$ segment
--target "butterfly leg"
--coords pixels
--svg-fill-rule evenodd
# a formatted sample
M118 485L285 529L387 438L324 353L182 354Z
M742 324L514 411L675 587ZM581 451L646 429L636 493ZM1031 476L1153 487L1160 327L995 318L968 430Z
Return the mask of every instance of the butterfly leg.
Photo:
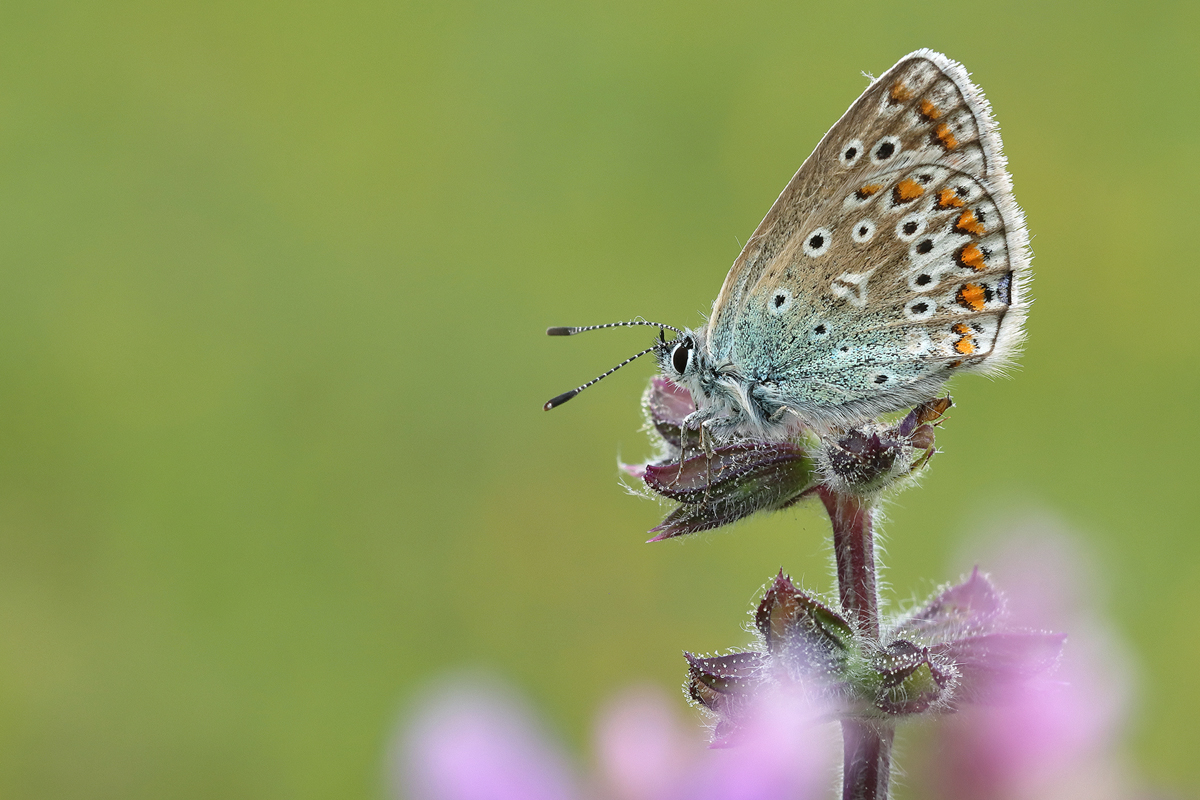
M699 449L706 457L711 468L712 444L712 438L707 426L713 421L713 410L708 408L698 410L685 417L680 426L680 444L679 467L676 479L676 483L681 479L684 462L688 460L688 441L690 432L695 431L699 438Z
M684 463L687 459L688 445L688 441L690 432L686 420L680 427L680 449L677 472L674 482L674 484L678 484L682 477Z
M705 448L706 439L705 434L707 429L717 421L714 416L715 410L710 406L693 412L684 418L681 424L681 445L686 438L686 434L690 430L698 431L701 437L700 442L701 447Z
M706 462L705 503L710 501L709 490L713 483L712 466L712 457L714 453L714 447L715 437L711 430L722 421L717 418L710 418L702 423L700 427L701 443L701 449L705 456Z

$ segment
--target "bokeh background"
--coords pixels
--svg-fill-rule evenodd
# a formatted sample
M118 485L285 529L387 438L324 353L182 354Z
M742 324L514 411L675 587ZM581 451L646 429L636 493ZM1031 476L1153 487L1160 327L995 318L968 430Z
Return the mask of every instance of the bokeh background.
M886 530L893 604L955 578L982 530L1002 530L1005 516L1039 508L1073 526L1103 576L1103 607L1131 648L1141 684L1127 747L1149 784L1174 792L1196 785L1200 584L1196 507L1200 341L1191 304L1200 289L1194 246L1200 165L1200 4L994 4L606 2L239 3L7 2L0 12L0 796L19 798L379 797L387 743L412 693L448 669L484 668L515 684L581 753L597 706L617 688L643 680L676 687L684 675L680 651L736 646L759 587L780 565L814 588L829 588L826 521L809 506L684 543L642 544L663 509L620 490L616 460L647 455L637 400L653 366L638 362L551 415L540 404L646 345L646 330L547 340L544 326L645 318L696 325L745 239L816 141L867 84L907 51L928 45L966 63L993 102L1037 254L1029 346L1014 380L962 378L928 478L892 503Z

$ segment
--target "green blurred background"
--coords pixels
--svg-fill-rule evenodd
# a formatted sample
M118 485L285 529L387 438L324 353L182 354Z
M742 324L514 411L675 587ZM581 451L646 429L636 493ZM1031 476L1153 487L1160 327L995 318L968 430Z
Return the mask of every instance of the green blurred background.
M407 697L438 673L468 665L496 671L522 689L582 753L596 706L615 689L645 678L672 688L684 677L680 651L736 646L758 588L780 565L812 586L827 588L826 521L810 506L684 543L642 544L662 510L619 489L615 458L646 456L637 398L652 368L645 360L550 415L540 405L647 343L647 331L547 340L544 326L645 318L696 325L744 241L803 158L867 83L909 50L928 45L966 63L993 102L1037 252L1029 347L1014 380L961 379L930 475L889 507L889 580L901 600L953 577L970 534L1032 506L1053 511L1080 531L1107 577L1107 610L1135 651L1142 686L1128 741L1140 770L1161 788L1195 786L1200 542L1195 525L1200 342L1188 304L1200 288L1193 247L1200 166L1200 6L1193 2L972 5L868 3L161 3L5 2L0 15L0 796L27 798L378 797L386 744Z

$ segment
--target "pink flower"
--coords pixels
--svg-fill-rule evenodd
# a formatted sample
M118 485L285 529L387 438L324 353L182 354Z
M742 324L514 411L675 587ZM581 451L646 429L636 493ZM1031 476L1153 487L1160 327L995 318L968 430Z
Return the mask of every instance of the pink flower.
M990 699L943 721L921 768L912 770L913 783L923 788L922 796L963 800L1024 800L1127 797L1134 794L1118 746L1130 696L1131 683L1126 652L1095 610L1097 603L1088 585L1081 555L1056 523L1037 519L1010 528L990 540L1005 542L1003 549L983 557L1007 592L1007 613L1018 625L1071 631L1056 670L1029 680L997 680Z
M481 683L452 683L426 697L399 743L398 764L404 791L399 794L412 800L575 800L581 797L576 777L566 755L546 736L522 704L498 688Z
M683 800L767 800L828 797L836 783L837 730L821 721L802 697L764 694L737 747L719 750L706 749L700 731L676 717L675 704L660 691L644 688L628 692L615 699L602 714L596 729L596 774L587 781L529 715L524 706L498 689L463 682L447 685L427 697L400 736L395 758L397 796L414 800Z

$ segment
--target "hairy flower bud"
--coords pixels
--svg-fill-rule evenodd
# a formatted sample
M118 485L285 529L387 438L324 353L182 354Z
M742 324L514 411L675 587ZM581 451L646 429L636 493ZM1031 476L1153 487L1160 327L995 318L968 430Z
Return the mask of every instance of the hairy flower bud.
M644 467L643 480L652 490L681 504L650 532L658 534L651 542L723 526L760 511L782 509L792 504L816 484L813 461L804 450L790 444L740 443L717 448L709 455L701 454L681 462Z
M901 639L892 642L881 652L876 654L872 666L880 679L875 698L875 707L888 716L922 713L945 698L945 691L952 683L955 677L952 664L932 656L928 647L920 647L907 640Z
M702 431L685 429L684 420L697 409L688 391L661 377L655 377L643 397L643 409L659 454L646 465L624 465L626 472L642 480L651 492L680 503L652 532L656 541L723 526L760 512L784 509L824 485L838 494L865 495L879 492L922 466L934 452L934 425L951 403L946 397L918 405L894 427L876 423L822 436L809 432L799 441L760 441L738 436L712 446Z
M760 649L706 658L685 653L689 666L686 693L716 719L715 744L729 744L748 721L746 717L759 694L778 691L798 692L822 705L833 717L882 720L940 710L952 710L962 703L994 697L998 686L1008 690L1055 667L1065 636L1014 628L1006 622L1003 597L977 569L961 583L947 587L924 604L886 625L880 642L857 633L844 614L800 589L781 571L771 582L755 612L755 628L760 637Z
M917 406L896 425L886 426L880 423L872 423L847 431L842 435L823 439L818 459L825 482L835 494L864 495L876 493L923 466L934 451L934 424L952 404L950 397L932 400Z
M755 623L769 653L778 657L786 664L794 664L804 673L832 674L843 666L853 645L853 631L850 625L840 614L796 587L781 570L761 601L755 615Z
M802 446L788 442L762 442L742 438L729 441L707 451L701 447L701 432L683 430L683 419L696 409L687 391L662 378L654 378L643 399L643 406L660 453L657 459L648 464L624 467L629 474L642 479L649 490L680 504L652 531L655 541L715 528L737 521L757 512L786 508L816 485L815 463Z

